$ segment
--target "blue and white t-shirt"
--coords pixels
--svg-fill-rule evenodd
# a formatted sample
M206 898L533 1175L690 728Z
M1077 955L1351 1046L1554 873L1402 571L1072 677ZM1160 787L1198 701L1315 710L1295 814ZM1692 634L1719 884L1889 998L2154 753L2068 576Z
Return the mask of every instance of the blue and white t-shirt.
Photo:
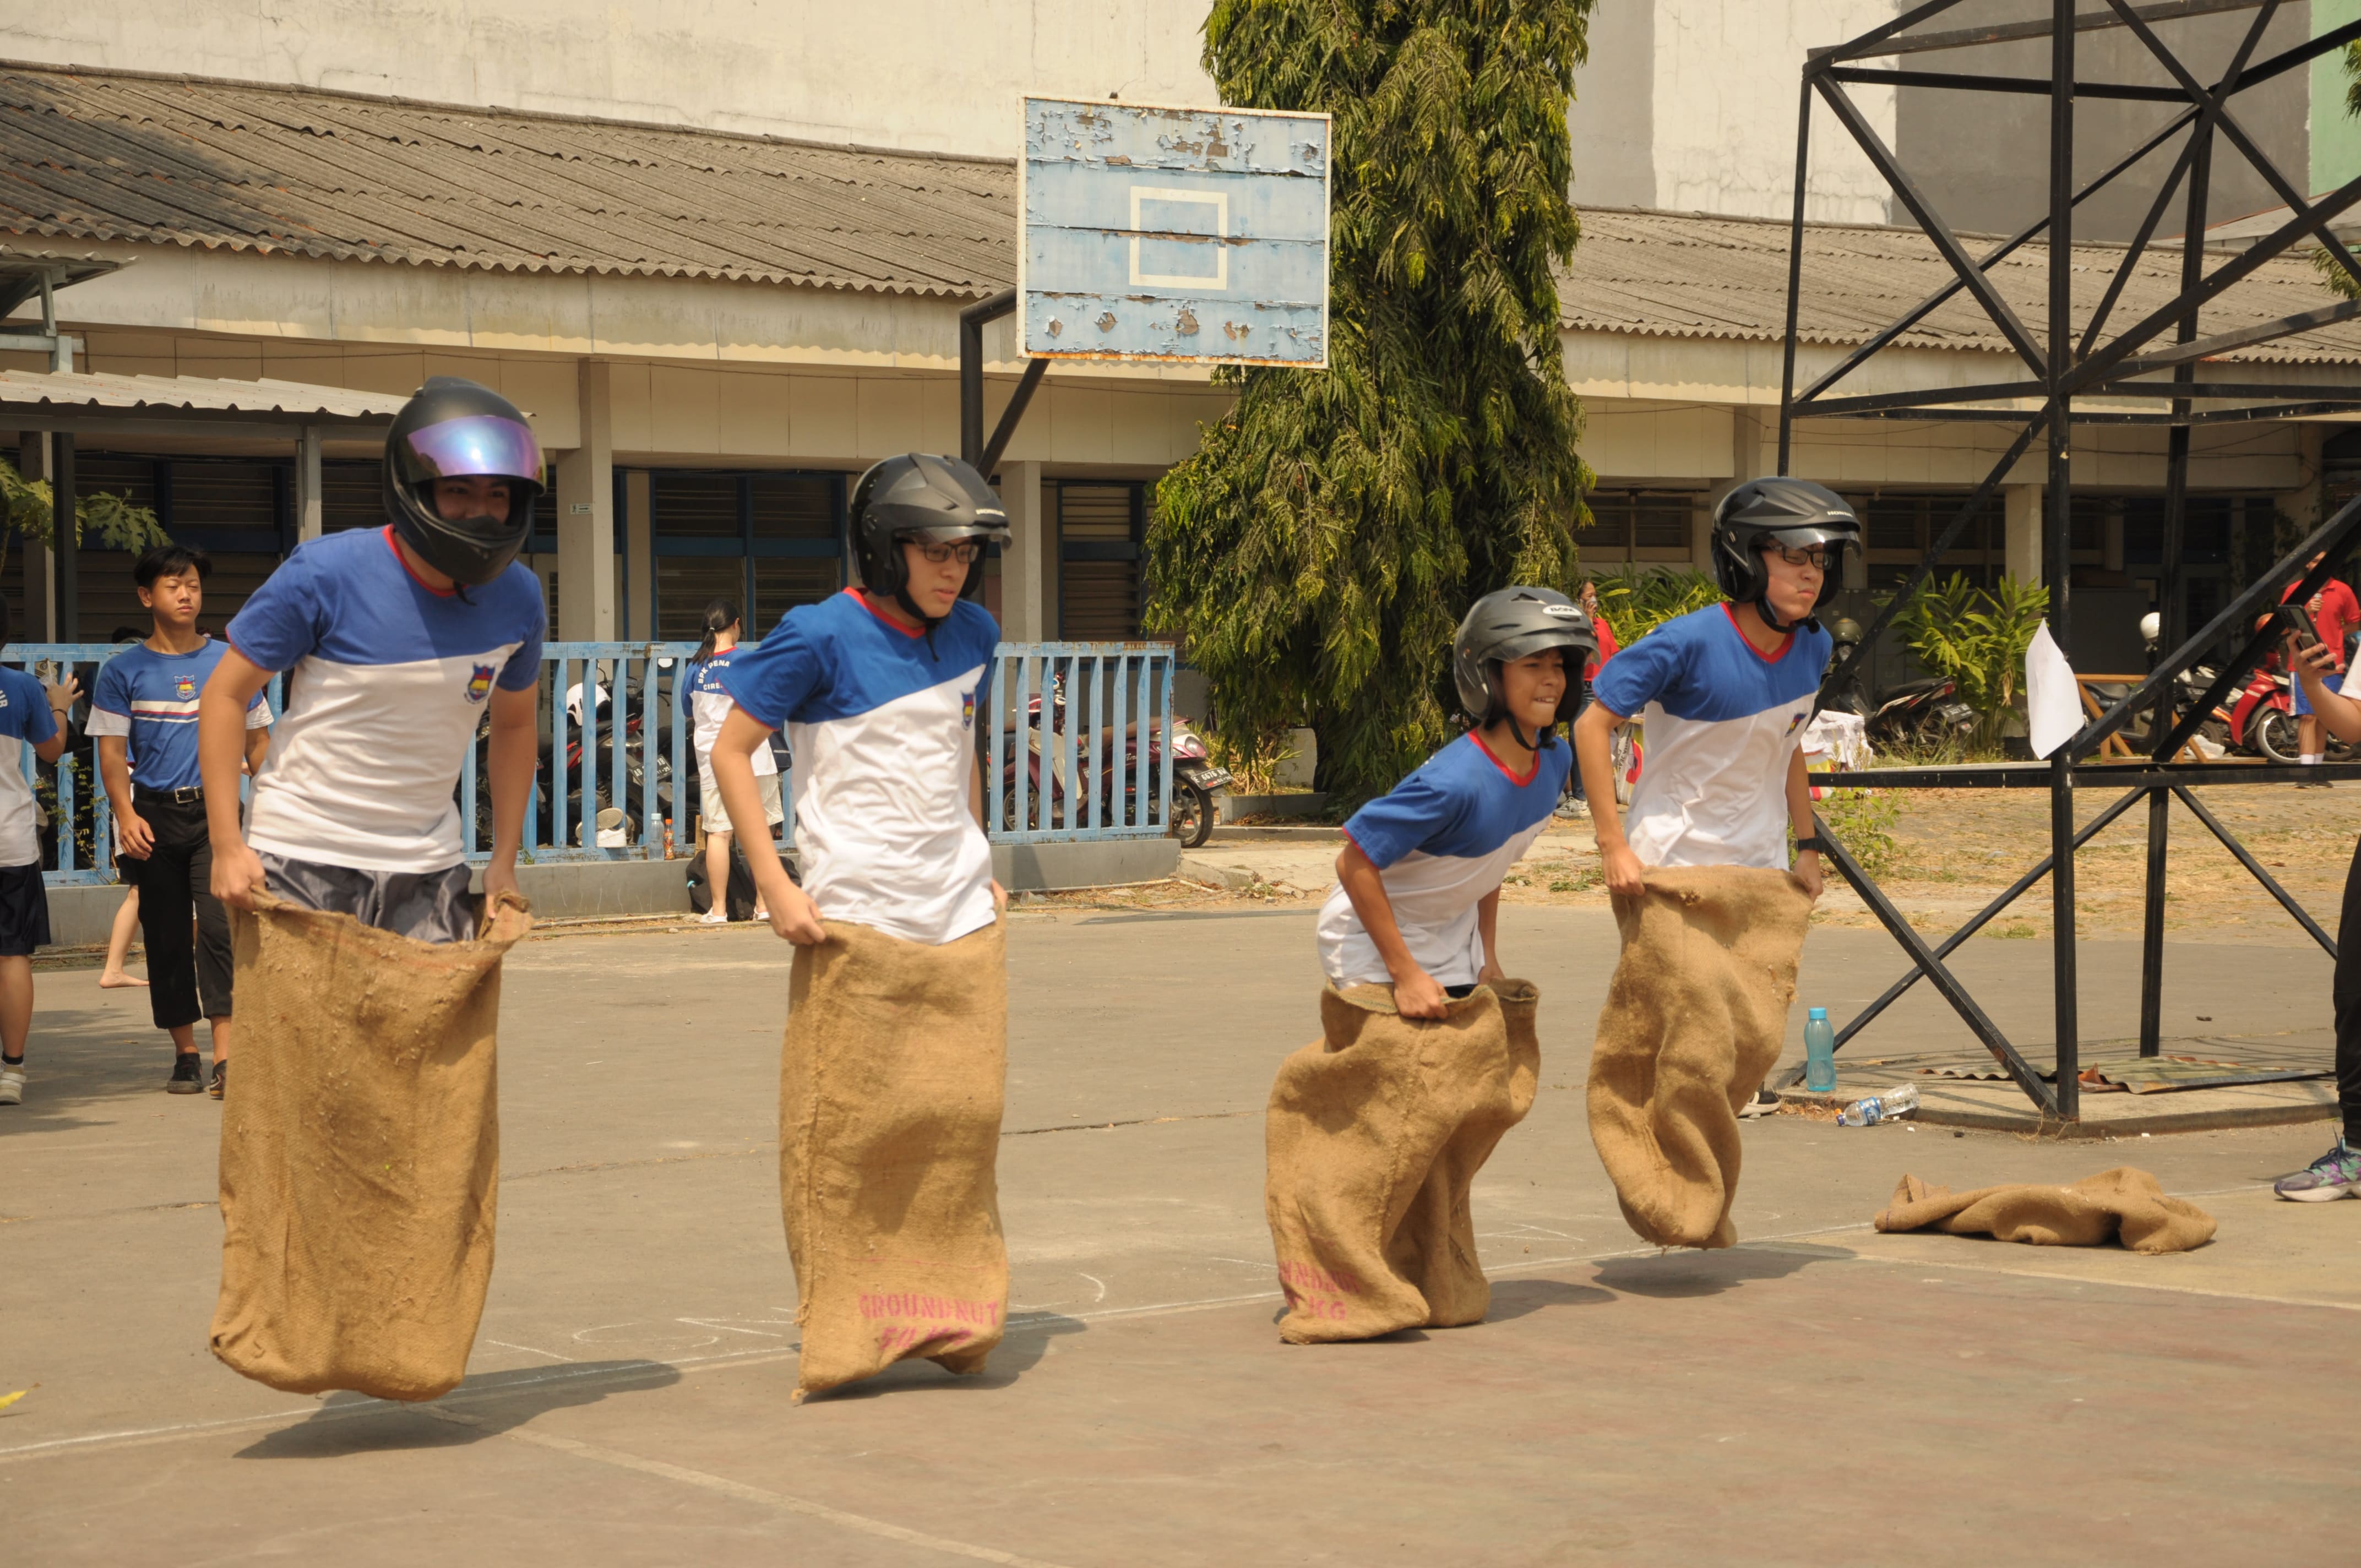
M1830 654L1831 640L1825 629L1791 631L1777 654L1763 654L1740 630L1726 603L1668 621L1603 664L1592 688L1595 698L1617 715L1642 717L1645 731L1644 762L1623 825L1631 849L1645 866L1727 864L1786 869L1788 817L1785 790L1790 757L1798 748Z
M1444 746L1386 795L1365 804L1342 828L1378 870L1404 944L1420 967L1442 986L1473 984L1485 962L1477 909L1547 825L1572 765L1571 747L1562 740L1539 752L1525 775L1513 774L1473 732ZM1391 977L1340 883L1333 888L1316 923L1317 942L1323 971L1335 984L1389 983Z
M680 708L692 721L691 745L699 769L708 773L711 747L734 702L721 677L734 658L753 652L750 649L735 649L716 652L700 662L692 662L680 684ZM752 755L752 770L758 777L776 773L777 762L770 745L758 746Z
M247 839L257 851L367 871L423 872L445 870L465 859L464 838L453 792L492 690L524 691L536 685L547 617L539 583L529 569L513 564L489 586L467 589L468 599L429 587L408 569L389 529L348 531L303 543L263 585L225 629L228 641L261 669L292 670L277 736L250 796Z
M91 735L126 737L131 782L139 789L164 792L202 786L197 730L200 696L229 645L208 637L196 650L180 654L159 652L142 642L114 655L101 667L93 690L87 730ZM248 729L267 727L270 721L264 696L258 692L249 704L246 722Z
M786 727L796 766L796 841L804 855L805 889L825 918L868 926L911 941L939 946L993 923L991 850L969 806L975 732L999 631L988 611L963 600L929 637L892 622L850 588L820 603L796 608L755 649L739 653L719 676L735 705L769 728Z
M37 831L35 799L18 760L18 749L12 744L0 752L0 865L11 868L37 864L41 858ZM43 686L33 675L22 670L0 667L0 739L40 745L57 735L57 722Z

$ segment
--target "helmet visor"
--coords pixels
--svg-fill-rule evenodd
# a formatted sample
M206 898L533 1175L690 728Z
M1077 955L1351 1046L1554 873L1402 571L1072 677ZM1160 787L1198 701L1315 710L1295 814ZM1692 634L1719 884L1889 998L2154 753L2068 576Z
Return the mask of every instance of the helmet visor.
M406 439L412 455L434 478L491 477L542 482L543 460L536 438L524 423L496 415L472 415L432 423L410 433Z

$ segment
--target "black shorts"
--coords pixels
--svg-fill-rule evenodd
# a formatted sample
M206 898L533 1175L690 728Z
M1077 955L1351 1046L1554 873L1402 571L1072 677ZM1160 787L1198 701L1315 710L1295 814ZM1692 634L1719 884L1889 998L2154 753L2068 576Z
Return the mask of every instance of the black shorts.
M28 956L52 941L42 868L38 864L0 868L0 956Z

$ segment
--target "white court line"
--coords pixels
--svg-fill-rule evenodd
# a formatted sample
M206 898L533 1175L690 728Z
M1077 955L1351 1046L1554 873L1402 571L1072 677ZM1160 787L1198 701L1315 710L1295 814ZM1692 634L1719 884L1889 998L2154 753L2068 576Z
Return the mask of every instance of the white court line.
M807 1517L852 1530L952 1555L1019 1568L1057 1568L1052 1564L994 1549L947 1539L689 1468L522 1427L514 1427L496 1434L577 1457L695 1486L742 1501ZM488 1423L458 1412L424 1406L421 1414L481 1431Z
M542 1356L559 1363L572 1364L575 1359L537 1348L487 1338L484 1343L489 1344Z
M304 1419L338 1419L383 1408L391 1402L367 1398L332 1408L310 1407L251 1416L90 1434L0 1449L0 1462L102 1444L132 1444L166 1442L214 1431ZM610 1377L620 1382L637 1381L668 1371L683 1375L752 1365L798 1354L799 1346L784 1345L647 1363L643 1368L624 1369L581 1365L572 1371L557 1369L478 1390L462 1385L435 1408L501 1398L515 1389L578 1377ZM1064 1314L1041 1312L1010 1316L1005 1326L1011 1334L1069 1321L1095 1321L1202 1310L1219 1307L1283 1299L1283 1291L1269 1290ZM2121 1284L2123 1288L2261 1300L2286 1305L2342 1307L2337 1304L2206 1291L2181 1287L2087 1278L1966 1264L1942 1264L1950 1267L2056 1278L2080 1284ZM1488 1275L1505 1275L1565 1265L1656 1255L1674 1249L1645 1246L1596 1254L1520 1259L1486 1269ZM1735 1250L1873 1229L1866 1222L1782 1233L1741 1242ZM2265 1190L2267 1183L2173 1195L2202 1196ZM1855 1254L1856 1260L1917 1266L1924 1259L1884 1259Z

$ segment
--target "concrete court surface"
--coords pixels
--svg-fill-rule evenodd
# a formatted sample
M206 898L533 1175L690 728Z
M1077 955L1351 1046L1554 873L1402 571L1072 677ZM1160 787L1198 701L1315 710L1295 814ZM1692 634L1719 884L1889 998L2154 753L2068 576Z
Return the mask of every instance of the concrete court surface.
M1478 1182L1475 1201L1495 1303L1487 1324L1345 1347L1282 1346L1261 1198L1261 1110L1276 1060L1316 1030L1309 907L1224 914L1020 914L1012 920L1012 1063L1000 1184L1014 1266L1011 1334L978 1379L908 1363L851 1391L792 1409L794 1290L778 1220L774 1118L785 949L755 929L575 936L527 944L510 959L503 1019L503 1181L499 1262L468 1382L429 1408L283 1395L237 1378L203 1348L219 1264L212 1102L159 1093L167 1058L138 992L100 992L93 971L43 972L29 1103L0 1113L0 1393L39 1385L0 1418L0 1563L2297 1563L2347 1546L2361 1518L2345 1431L2361 1388L2361 1202L2281 1204L2262 1185L2320 1152L2320 1126L2072 1145L1896 1126L1856 1132L1790 1116L1749 1124L1736 1250L1662 1255L1628 1233L1588 1142L1580 1084L1615 940L1602 912L1513 906L1503 915L1506 957L1543 986L1543 1092ZM2120 1162L2145 1165L2220 1217L2213 1245L2171 1258L1875 1234L1865 1225L1905 1170L1949 1186L2071 1179ZM2316 1027L2326 1007L2327 965L2315 949L2176 944L2167 1015L2217 1035ZM2048 1003L2041 944L1977 940L1959 959L2005 1027L2039 1041ZM1899 962L1879 934L1824 928L1811 938L1800 1000L1844 1007L1881 990ZM2085 946L2086 1017L2129 1016L2134 943ZM1959 1027L1922 986L1862 1047L1951 1039Z

